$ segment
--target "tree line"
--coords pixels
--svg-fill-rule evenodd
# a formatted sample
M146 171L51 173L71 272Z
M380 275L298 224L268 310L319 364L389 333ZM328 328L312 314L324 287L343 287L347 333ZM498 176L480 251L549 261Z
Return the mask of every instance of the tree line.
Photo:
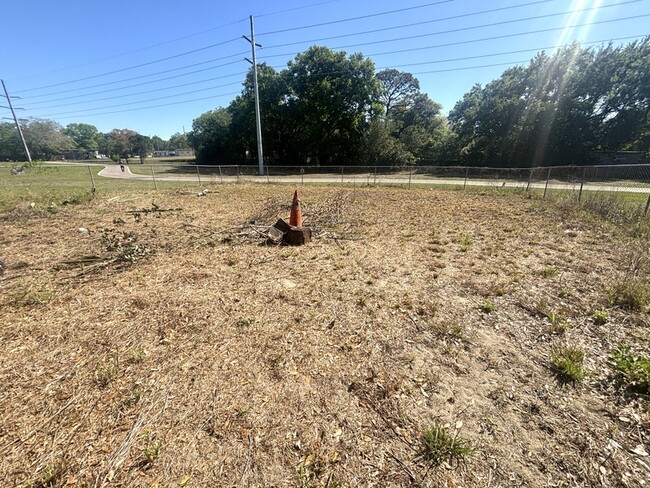
M532 166L594 163L599 152L639 151L650 157L650 37L621 46L608 45L587 48L575 43L551 53L539 52L527 65L508 68L498 78L484 85L474 85L445 117L441 105L420 90L418 79L410 73L391 69L376 72L373 61L359 53L349 54L316 45L299 54L280 72L264 63L257 67L265 163L275 165L373 165L452 164L491 166ZM115 158L146 154L152 151L192 146L199 164L257 164L253 77L252 68L244 80L242 92L228 106L210 110L194 119L191 132L186 135L176 134L166 141L156 136L150 138L128 129L115 129L105 134L88 124L70 124L64 128L50 120L33 120L25 123L25 137L35 159L46 159L64 150L97 151ZM0 126L0 159L22 159L22 149L13 124L3 122Z
M420 90L418 81L412 74L391 69L375 73L373 61L357 53L350 55L315 46L300 54L279 72L264 64L259 66L258 73L264 154L267 163L283 165L376 164L396 165L415 164L453 164L499 166L532 166L594 163L598 152L641 151L648 157L650 150L650 36L623 46L582 47L576 43L551 53L540 52L527 65L506 69L500 77L483 86L477 84L457 102L446 118L441 112L441 106ZM227 106L207 112L195 119L189 138L200 162L253 164L257 161L252 72L248 73L242 93Z
M86 159L95 157L95 153L117 160L130 157L145 157L154 151L182 149L190 147L186 134L175 133L167 141L157 136L149 137L130 129L114 129L106 133L100 132L94 125L82 123L71 123L64 127L54 121L45 119L28 119L20 122L22 131L33 160L49 160L65 156L70 159ZM0 161L20 161L25 159L25 153L14 123L2 122L0 126Z

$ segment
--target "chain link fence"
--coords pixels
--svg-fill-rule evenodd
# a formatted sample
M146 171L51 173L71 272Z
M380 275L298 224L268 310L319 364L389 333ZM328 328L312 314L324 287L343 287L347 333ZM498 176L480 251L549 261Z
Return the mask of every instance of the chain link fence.
M531 192L543 198L567 198L582 201L595 195L622 199L642 206L646 213L650 202L650 165L559 166L530 168L508 168L437 166L392 167L384 166L266 166L262 176L257 166L229 165L215 165L209 166L166 164L132 164L123 166L118 164L83 164L79 163L59 164L38 163L30 166L4 163L0 165L0 195L15 192L26 194L45 192L64 192L72 189L97 191L156 190L173 187L192 186L200 187L217 184L252 182L256 183L352 185L364 186L387 185L406 187L432 186L459 189L499 188Z

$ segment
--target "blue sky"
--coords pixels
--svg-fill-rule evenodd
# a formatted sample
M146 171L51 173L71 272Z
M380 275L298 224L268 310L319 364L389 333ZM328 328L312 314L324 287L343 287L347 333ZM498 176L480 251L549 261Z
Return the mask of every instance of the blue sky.
M250 34L249 14L254 16L256 41L264 46L258 50L258 60L280 69L299 52L315 44L363 54L374 61L377 69L394 68L412 73L420 80L421 90L443 105L445 113L476 83L486 84L509 66L527 62L538 51L577 40L587 43L612 40L617 45L650 34L650 0L496 0L492 1L460 0L405 0L401 2L382 0L283 0L274 2L195 0L188 2L125 0L92 1L84 0L22 0L3 4L3 24L0 34L0 74L11 95L22 97L13 104L24 109L19 116L49 118L65 125L73 122L94 124L103 133L115 128L130 128L146 135L167 138L173 133L191 130L192 120L208 110L227 105L240 92L251 47L241 36ZM9 111L0 108L0 117L9 117Z

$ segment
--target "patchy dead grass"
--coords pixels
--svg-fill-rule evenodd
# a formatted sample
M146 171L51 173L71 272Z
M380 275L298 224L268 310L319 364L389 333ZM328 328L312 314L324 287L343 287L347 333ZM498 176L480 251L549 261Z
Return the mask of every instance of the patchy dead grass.
M638 486L650 477L649 459L644 454L650 433L648 397L620 386L611 366L611 353L622 343L632 345L638 358L648 356L648 319L645 311L611 302L610 290L625 280L647 281L647 238L539 201L514 196L435 190L306 187L303 191L304 221L315 229L314 242L301 248L264 246L263 229L289 213L292 190L285 186L225 185L199 198L194 192L113 194L51 212L34 207L3 219L0 256L7 268L0 282L0 481L3 486L457 486ZM579 344L584 354L584 381L569 386L558 380L549 359L557 351L559 318L563 344ZM594 309L606 313L605 321L593 320Z

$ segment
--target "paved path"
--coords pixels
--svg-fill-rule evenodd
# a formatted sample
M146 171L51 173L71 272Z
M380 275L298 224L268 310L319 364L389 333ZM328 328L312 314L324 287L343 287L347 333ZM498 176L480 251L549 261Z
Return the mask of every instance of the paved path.
M240 181L256 183L285 183L300 184L304 183L375 184L375 174L342 176L273 176L272 177L244 175L240 177L200 174L200 183L234 183ZM409 179L408 174L401 177L377 175L376 184L416 185L472 186L481 187L527 188L528 182L507 180L468 179L452 178L441 178L413 176ZM154 176L132 173L128 165L123 172L119 165L106 165L97 175L102 177L151 181ZM650 187L646 186L630 187L602 184L586 183L583 187L583 191L597 191L643 193L650 193ZM199 184L199 177L194 175L171 175L167 173L155 174L156 181L181 181ZM548 183L548 189L571 190L575 191L580 189L580 183L566 183L553 181ZM542 189L546 187L546 182L530 182L530 188Z

